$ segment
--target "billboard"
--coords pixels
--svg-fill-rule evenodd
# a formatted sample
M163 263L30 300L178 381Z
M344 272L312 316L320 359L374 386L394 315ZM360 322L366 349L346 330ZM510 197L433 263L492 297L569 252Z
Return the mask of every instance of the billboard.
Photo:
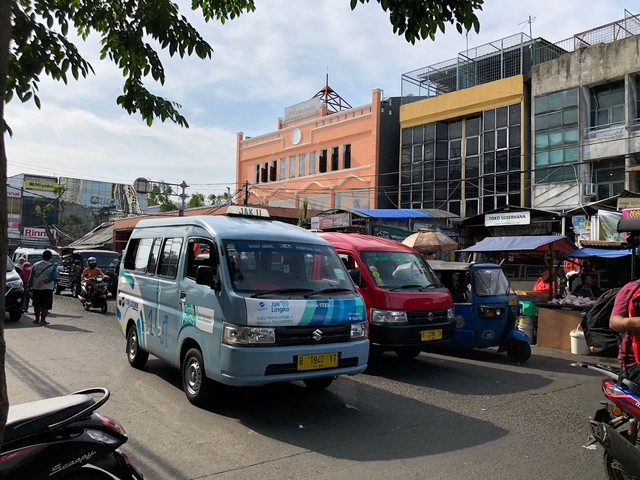
M130 214L144 214L147 209L147 201L146 196L136 193L132 185L120 184L73 178L61 177L60 184L66 189L60 199L64 202L76 204L94 210L108 209L119 213Z

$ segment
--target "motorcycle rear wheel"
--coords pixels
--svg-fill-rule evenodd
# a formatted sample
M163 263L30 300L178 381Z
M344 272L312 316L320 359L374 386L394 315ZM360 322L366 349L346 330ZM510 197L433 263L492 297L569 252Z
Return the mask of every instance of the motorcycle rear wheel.
M608 452L605 451L603 457L603 462L607 479L612 480L640 480L636 477L632 475L627 474L625 470L623 465L618 462L617 460L610 456Z

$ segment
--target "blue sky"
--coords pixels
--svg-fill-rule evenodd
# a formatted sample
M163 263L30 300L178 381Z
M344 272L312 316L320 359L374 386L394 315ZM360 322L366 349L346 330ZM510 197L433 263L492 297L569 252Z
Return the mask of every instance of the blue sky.
M235 189L236 132L252 137L274 131L285 107L307 100L323 87L328 72L330 86L354 107L370 103L373 88L382 88L385 97L401 95L401 74L456 57L459 52L521 32L529 33L528 17L533 17L532 34L555 43L581 32L625 17L625 9L636 15L640 12L634 0L565 1L487 0L479 16L481 31L460 36L452 25L445 34L438 33L435 42L428 40L412 45L393 33L390 21L375 0L351 12L348 0L256 0L256 11L224 24L202 22L200 15L190 11L188 0L178 0L181 9L215 50L211 60L169 58L165 54L166 83L162 86L149 81L150 91L180 103L191 129L157 121L150 129L138 116L129 116L114 103L123 82L120 72L108 62L98 60L98 38L77 45L97 74L66 85L45 79L40 84L41 111L32 103L21 104L15 99L6 107L6 118L15 135L6 137L9 176L22 173L73 177L130 184L138 177L178 184L185 180L190 186L186 193L218 194Z

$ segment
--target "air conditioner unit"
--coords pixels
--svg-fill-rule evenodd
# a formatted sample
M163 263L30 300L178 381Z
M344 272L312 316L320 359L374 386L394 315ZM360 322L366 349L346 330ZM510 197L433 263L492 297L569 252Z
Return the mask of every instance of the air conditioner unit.
M596 194L596 184L592 183L588 183L584 185L584 192L585 196L595 196Z

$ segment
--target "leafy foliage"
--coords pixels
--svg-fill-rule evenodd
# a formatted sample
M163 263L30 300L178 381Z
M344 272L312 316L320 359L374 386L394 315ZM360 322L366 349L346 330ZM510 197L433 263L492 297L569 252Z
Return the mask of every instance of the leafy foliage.
M170 196L174 194L172 187L162 182L152 185L148 195L148 202L149 206L153 206L160 205L159 211L164 213L177 210L178 208L170 198Z
M209 201L211 206L216 206L226 204L230 199L230 195L226 192L218 195L214 194L210 194L207 198Z
M187 208L194 208L201 207L205 205L205 199L204 194L198 193L196 192L190 196L189 200L187 204Z
M454 24L458 32L469 31L473 28L478 33L480 26L479 21L474 12L476 10L481 10L484 0L377 0L384 11L388 11L394 34L404 35L405 39L413 44L418 40L429 38L434 41L438 29L444 34L446 23ZM359 3L369 3L370 0L350 0L351 9L354 10Z

